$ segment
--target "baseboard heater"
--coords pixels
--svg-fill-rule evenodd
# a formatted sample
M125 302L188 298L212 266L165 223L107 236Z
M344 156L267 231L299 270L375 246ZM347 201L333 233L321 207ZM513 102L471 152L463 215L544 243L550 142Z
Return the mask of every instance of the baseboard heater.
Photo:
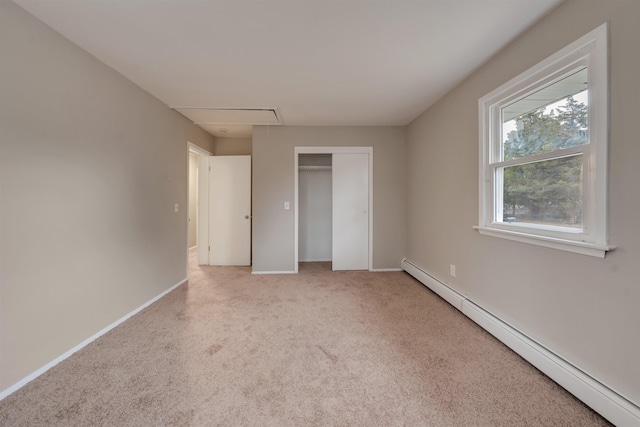
M402 269L455 307L472 320L579 399L614 424L618 426L640 426L640 407L586 373L519 331L429 274L405 258L401 262Z

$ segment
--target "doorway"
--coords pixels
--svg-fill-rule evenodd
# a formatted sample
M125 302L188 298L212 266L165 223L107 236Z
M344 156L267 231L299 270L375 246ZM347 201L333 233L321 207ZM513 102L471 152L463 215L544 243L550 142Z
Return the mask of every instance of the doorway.
M331 262L332 256L332 154L300 154L299 159L298 175L299 181L298 202L299 236L299 262Z
M300 261L315 261L312 256L327 258L327 238L331 248L329 259L332 263L332 270L372 270L373 198L372 173L373 161L373 147L295 147L294 152L295 241L294 246L294 267L297 274ZM312 225L308 223L310 208L315 209L311 216L320 216L312 221L318 221ZM325 230L320 238L314 231L315 227ZM304 193L313 190L321 192L314 196ZM327 173L330 173L330 189L327 184ZM327 220L327 211L331 212L331 220ZM329 205L326 192L331 192ZM316 242L310 242L308 238L315 238Z
M207 260L208 254L207 242L208 240L208 222L207 218L208 212L208 159L211 154L206 150L190 142L187 143L188 165L188 204L187 241L187 267L189 264L189 257L190 251L197 251L198 264L203 264L202 259ZM192 227L195 228L195 244L192 234Z
M197 211L198 199L197 194L198 184L197 180L198 172L198 163L199 159L198 156L190 151L189 154L189 174L188 183L189 187L188 194L188 247L190 251L197 247L197 226L198 218Z
M188 167L189 179L188 198L189 212L187 226L187 265L189 265L189 256L197 258L197 265L251 265L251 155L216 156L188 141ZM193 247L192 225L195 221L196 232L195 241L197 246Z

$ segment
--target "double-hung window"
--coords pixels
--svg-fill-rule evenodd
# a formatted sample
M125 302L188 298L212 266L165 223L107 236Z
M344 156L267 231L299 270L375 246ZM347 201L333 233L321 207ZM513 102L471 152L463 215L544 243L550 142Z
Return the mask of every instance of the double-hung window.
M607 24L596 29L479 100L480 138L480 190L479 231L484 234L600 257L613 248L608 245L607 228L607 171L608 117Z

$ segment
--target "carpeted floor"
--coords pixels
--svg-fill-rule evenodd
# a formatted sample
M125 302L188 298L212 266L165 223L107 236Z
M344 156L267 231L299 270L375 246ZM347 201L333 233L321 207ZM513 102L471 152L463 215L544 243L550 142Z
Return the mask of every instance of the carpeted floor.
M0 402L0 425L7 426L211 426L290 426L313 425L346 426L555 426L602 426L607 422L430 291L404 273L332 272L328 263L302 265L299 275L250 275L250 268L222 267L198 267L192 255L190 281Z

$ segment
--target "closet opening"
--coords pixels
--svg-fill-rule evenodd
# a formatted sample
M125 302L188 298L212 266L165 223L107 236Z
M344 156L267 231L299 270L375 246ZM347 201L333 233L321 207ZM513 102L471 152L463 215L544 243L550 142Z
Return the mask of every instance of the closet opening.
M303 263L316 263L312 268L332 270L332 154L311 154L300 154L298 160L298 262Z
M373 257L373 217L372 213L373 201L373 147L346 147L294 147L294 204L295 232L294 265L296 274L299 270L299 262L315 264L305 264L305 268L340 270L371 270Z

